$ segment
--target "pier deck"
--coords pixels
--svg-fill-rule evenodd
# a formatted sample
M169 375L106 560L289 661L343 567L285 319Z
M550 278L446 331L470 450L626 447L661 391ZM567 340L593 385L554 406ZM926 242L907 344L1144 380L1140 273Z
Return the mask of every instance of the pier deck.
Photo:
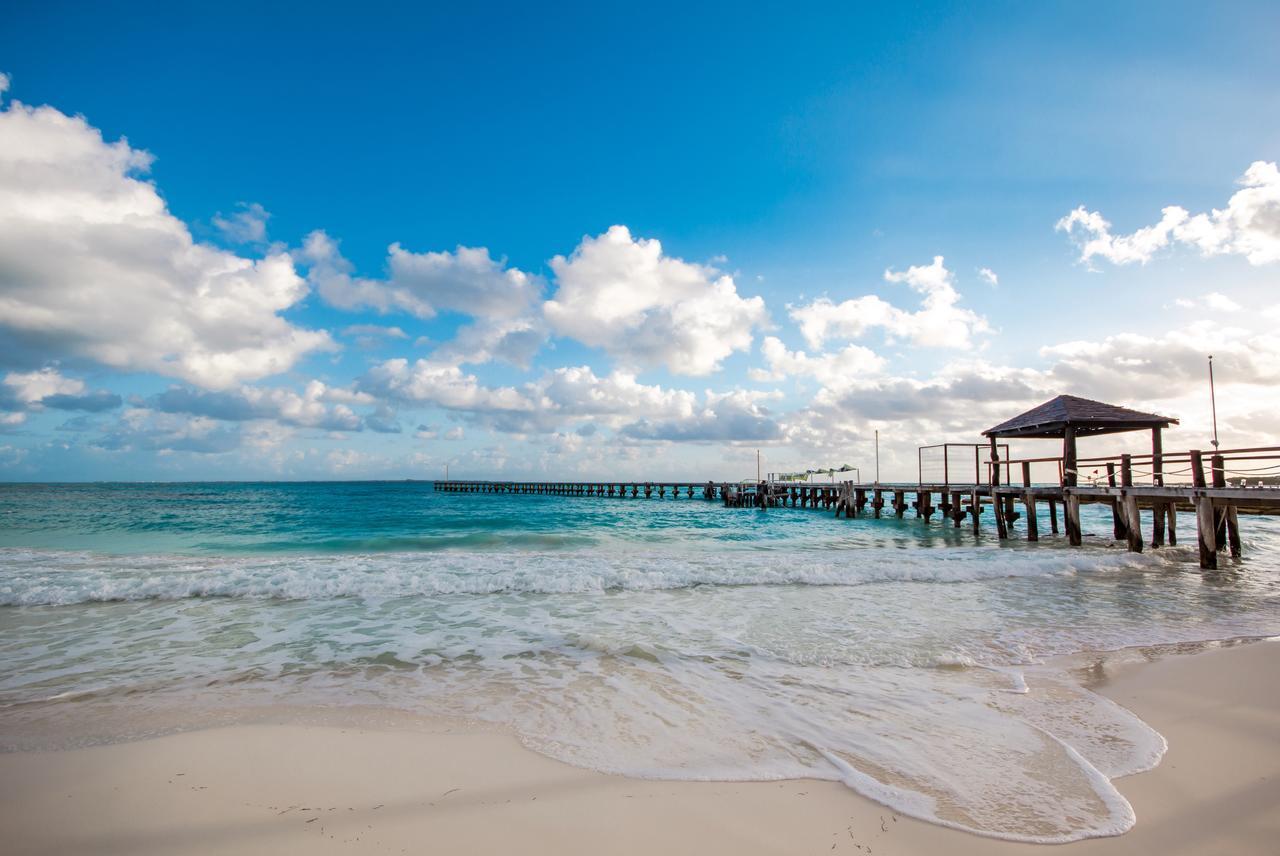
M534 494L624 499L687 499L720 500L726 508L804 508L834 511L835 518L905 516L910 512L928 524L937 513L940 521L958 528L967 522L977 534L988 511L1000 539L1011 537L1019 520L1028 541L1040 540L1038 506L1046 504L1051 535L1059 533L1059 520L1071 545L1081 545L1080 504L1106 504L1112 509L1113 537L1134 552L1178 543L1178 511L1195 513L1201 568L1216 569L1220 551L1240 557L1239 514L1280 515L1280 485L1271 473L1280 469L1280 447L1223 451L1210 456L1207 474L1200 451L1146 456L1125 455L1068 462L1058 458L1002 460L995 454L975 468L987 480L974 482L924 481L897 483L844 481L823 483L772 480L733 482L668 480L646 481L521 481L453 480L432 482L436 490L449 493ZM1056 464L1061 475L1057 484L1032 482L1032 465ZM1149 511L1150 539L1143 537L1141 511ZM1250 486L1238 476L1268 473ZM1009 483L1015 470L1021 474L1021 484ZM1151 480L1149 484L1134 483L1138 476ZM1072 484L1083 475L1088 484ZM1164 483L1185 477L1187 483Z

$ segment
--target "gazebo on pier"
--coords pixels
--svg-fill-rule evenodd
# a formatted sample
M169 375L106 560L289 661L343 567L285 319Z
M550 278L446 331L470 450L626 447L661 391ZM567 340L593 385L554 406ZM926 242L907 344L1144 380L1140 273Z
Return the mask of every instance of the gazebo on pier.
M1080 437L1144 430L1151 430L1153 483L1157 486L1163 486L1162 429L1179 422L1175 419L1070 395L1060 395L1036 407L983 432L990 439L993 485L999 484L999 458L998 443L999 439L1022 438L1063 439L1063 487L1074 487L1078 484L1077 461L1077 442ZM1067 525L1069 538L1074 545L1080 542L1079 526L1068 516Z

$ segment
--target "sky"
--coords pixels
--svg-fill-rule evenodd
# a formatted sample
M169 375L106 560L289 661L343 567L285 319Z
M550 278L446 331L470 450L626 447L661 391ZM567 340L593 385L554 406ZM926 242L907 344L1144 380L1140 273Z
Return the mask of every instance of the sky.
M1208 448L1212 430L1206 359L1213 353L1222 446L1280 445L1280 8L1273 3L812 4L470 5L430 9L420 4L88 4L15 0L0 32L0 479L14 481L394 478L452 478L731 479L755 477L757 449L768 473L855 466L882 478L915 480L918 445L980 441L980 431L1063 392L1178 418L1165 449ZM1141 436L1084 443L1081 454L1145 449ZM1014 454L1057 455L1051 443L1025 441Z

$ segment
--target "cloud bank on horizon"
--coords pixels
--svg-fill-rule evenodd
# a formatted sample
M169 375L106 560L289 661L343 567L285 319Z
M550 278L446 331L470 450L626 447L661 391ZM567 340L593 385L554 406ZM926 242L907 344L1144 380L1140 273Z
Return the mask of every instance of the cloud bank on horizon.
M1234 444L1269 442L1280 436L1280 291L1271 305L1256 305L1222 283L1166 301L1167 327L1158 333L1129 333L1125 318L1098 313L1067 329L1049 323L1035 356L1020 366L993 354L1004 325L972 307L964 292L975 285L1002 300L1011 287L997 258L963 278L938 253L907 259L832 293L772 305L724 261L691 261L621 223L547 249L544 270L521 270L490 247L419 248L409 235L388 235L382 272L361 273L321 223L293 246L270 240L268 204L238 203L203 228L176 215L150 174L153 156L52 105L31 106L9 97L0 110L0 451L0 478L65 478L71 466L87 477L175 478L223 473L244 477L435 477L444 463L474 476L544 475L741 477L755 448L764 447L777 468L867 463L872 432L885 431L886 475L912 476L916 443L975 440L980 430L1062 391L1161 411L1203 431L1201 382L1207 353L1220 368L1220 415ZM1097 265L1199 264L1204 257L1237 256L1256 268L1280 264L1280 170L1262 159L1248 166L1223 206L1200 214L1169 204L1158 222L1125 234L1085 204L1043 223L1076 244L1077 260L1063 259L1064 276L1098 276ZM420 332L432 320L451 319L444 339ZM0 98L11 81L0 74Z

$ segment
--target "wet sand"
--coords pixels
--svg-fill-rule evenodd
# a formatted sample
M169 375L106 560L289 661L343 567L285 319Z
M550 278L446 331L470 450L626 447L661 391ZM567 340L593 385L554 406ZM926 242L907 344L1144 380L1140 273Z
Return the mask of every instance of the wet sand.
M831 782L713 783L634 780L570 767L526 750L511 735L458 729L448 723L392 731L290 724L238 725L95 748L0 755L0 824L7 854L493 853L568 854L1011 854L1054 851L1072 854L1275 854L1280 837L1280 642L1260 642L1143 663L1101 665L1087 673L1097 689L1134 711L1169 739L1169 752L1156 770L1117 780L1139 817L1135 828L1123 836L1058 845L1030 845L998 841L911 820Z

